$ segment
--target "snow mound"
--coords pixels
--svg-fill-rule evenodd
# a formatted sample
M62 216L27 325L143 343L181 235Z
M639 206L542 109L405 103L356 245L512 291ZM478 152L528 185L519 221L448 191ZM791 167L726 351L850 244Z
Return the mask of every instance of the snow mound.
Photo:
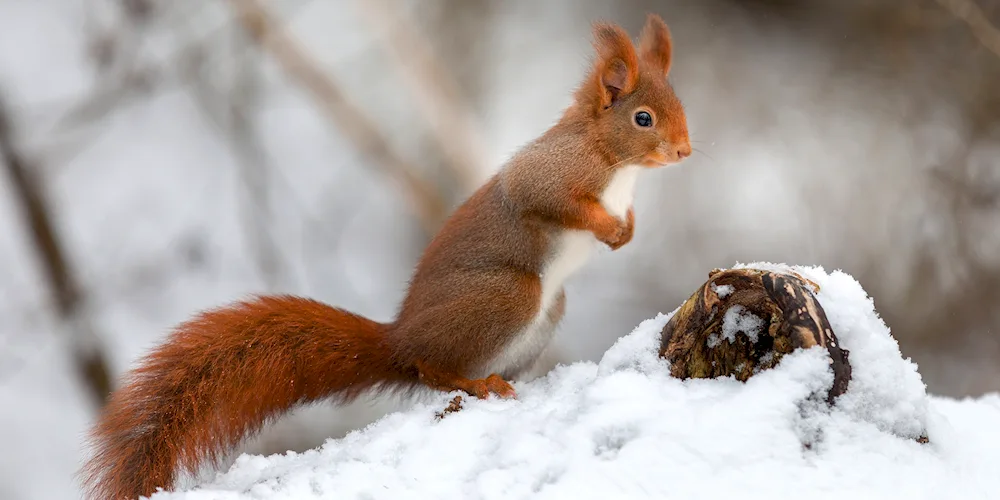
M364 498L368 499L653 498L737 497L774 498L999 498L995 480L1000 453L1000 394L962 401L927 396L915 364L905 359L859 283L843 272L826 273L823 269L758 263L738 266L784 271L791 269L821 285L818 298L842 346L850 351L853 376L848 390L832 409L821 403L834 378L823 349L800 350L784 357L776 368L762 372L743 383L731 378L682 381L668 376L668 363L657 356L660 330L673 313L646 320L610 348L599 363L581 362L557 368L544 377L516 385L518 401L465 399L464 408L439 420L434 417L454 395L439 394L405 412L390 414L364 429L310 451L265 457L241 455L229 471L189 492L158 492L153 500ZM921 434L930 438L927 445L915 441Z

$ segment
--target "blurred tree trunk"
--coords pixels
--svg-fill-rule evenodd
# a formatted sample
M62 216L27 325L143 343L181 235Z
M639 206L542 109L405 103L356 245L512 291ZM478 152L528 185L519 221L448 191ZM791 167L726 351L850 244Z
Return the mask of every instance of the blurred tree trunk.
M13 121L4 102L0 97L0 158L16 197L27 232L45 276L57 314L72 335L73 358L78 376L89 390L91 399L99 408L103 405L112 388L110 373L104 353L83 311L83 291L75 279L62 242L53 222L51 205L38 178L38 169L16 145Z

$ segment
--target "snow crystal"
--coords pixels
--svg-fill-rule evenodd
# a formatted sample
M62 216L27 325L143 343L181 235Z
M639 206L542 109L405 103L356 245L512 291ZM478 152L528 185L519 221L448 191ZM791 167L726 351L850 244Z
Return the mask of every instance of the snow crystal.
M734 285L718 285L713 282L711 285L711 289L716 293L719 298L724 298L735 291Z
M744 306L738 304L728 308L723 318L722 331L722 336L731 343L735 342L737 333L741 332L745 334L751 342L756 342L759 334L762 330L764 326L764 321L755 315L746 311Z
M775 355L775 351L772 350L765 353L761 356L759 361L759 365L766 365L770 363L773 359Z
M746 310L744 306L736 304L727 309L723 317L722 329L721 334L717 333L712 333L706 338L706 343L709 348L714 348L721 344L722 340L726 340L730 343L736 342L736 335L741 332L746 335L751 342L757 342L759 334L763 331L765 323L763 319ZM731 288L731 285L723 285Z
M732 377L680 380L669 376L669 363L658 357L659 333L674 312L643 321L634 331L618 340L598 363L581 362L559 367L537 380L515 383L519 400L465 400L463 409L438 420L435 416L455 394L428 393L428 400L311 451L266 457L242 455L227 472L193 490L155 494L153 500L363 498L375 499L544 498L691 498L705 496L779 498L995 498L995 465L1000 459L1000 394L962 401L928 397L914 364L903 356L860 285L847 274L812 268L751 264L755 267L786 271L792 269L822 286L817 296L842 346L849 350L854 375L847 390L831 408L822 402L834 379L826 351L818 347L786 354L774 369L761 371L743 384ZM930 444L919 444L914 438L926 434Z

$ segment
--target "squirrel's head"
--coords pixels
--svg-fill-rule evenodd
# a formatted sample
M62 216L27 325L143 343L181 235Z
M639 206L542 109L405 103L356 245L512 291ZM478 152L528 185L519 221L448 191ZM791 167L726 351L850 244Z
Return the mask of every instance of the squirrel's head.
M596 23L593 28L596 57L591 71L576 93L574 106L586 125L603 146L609 149L616 162L624 162L651 167L657 167L679 162L690 155L692 151L683 107L667 80L672 58L672 42L668 27L657 14L649 14L641 33L638 49L621 26L605 23Z

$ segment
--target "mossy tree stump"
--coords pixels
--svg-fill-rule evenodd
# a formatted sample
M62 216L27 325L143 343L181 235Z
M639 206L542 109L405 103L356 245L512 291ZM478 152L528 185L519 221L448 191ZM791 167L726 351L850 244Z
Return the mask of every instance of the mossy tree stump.
M835 398L846 391L851 377L851 368L846 349L841 348L823 310L814 295L820 289L816 284L794 273L782 273L753 269L712 270L708 279L678 310L662 329L660 355L671 362L671 375L680 378L709 378L732 376L744 382L755 373L776 366L782 357L795 349L821 346L828 351L835 380L826 399L831 405Z

